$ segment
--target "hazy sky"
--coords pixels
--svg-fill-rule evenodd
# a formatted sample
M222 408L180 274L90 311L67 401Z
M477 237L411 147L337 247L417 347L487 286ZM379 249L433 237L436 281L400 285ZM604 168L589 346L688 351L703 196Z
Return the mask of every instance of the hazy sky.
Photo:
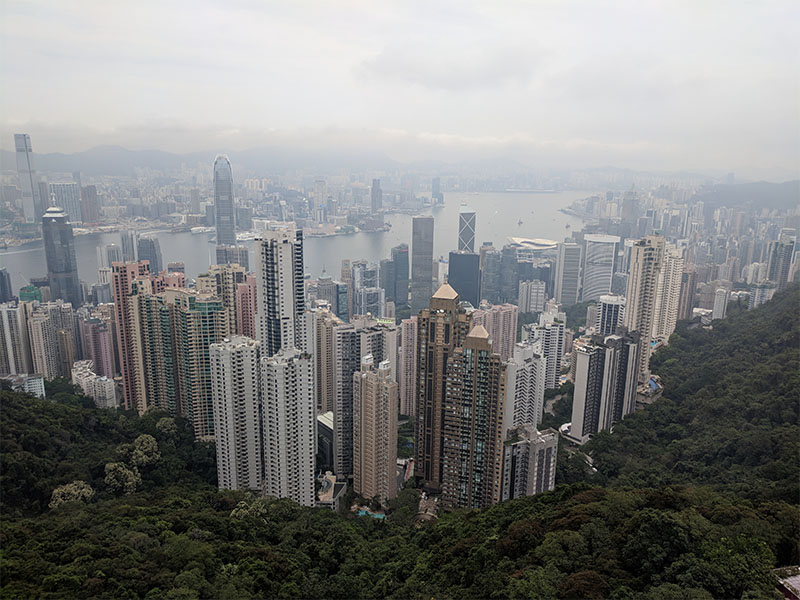
M166 1L0 0L1 146L9 149L14 132L30 132L35 152L73 151L110 143L135 149L156 148L173 151L228 150L275 144L327 147L356 146L379 150L398 160L512 157L528 164L676 169L684 168L795 172L798 167L800 50L796 39L800 2L597 1L466 2L402 1L387 3L340 0L333 2L216 0Z

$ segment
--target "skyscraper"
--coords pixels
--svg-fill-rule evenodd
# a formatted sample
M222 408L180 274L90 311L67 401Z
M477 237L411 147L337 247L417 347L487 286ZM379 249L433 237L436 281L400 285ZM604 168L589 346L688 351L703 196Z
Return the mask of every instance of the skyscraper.
M505 430L512 425L532 424L537 427L542 419L544 407L545 378L547 363L546 358L541 354L540 345L534 342L516 343L513 356L508 364L508 391Z
M601 295L597 304L596 321L594 324L595 334L605 337L616 333L618 326L622 324L625 307L625 298L617 295Z
M676 248L667 248L664 253L663 264L658 276L656 299L652 337L658 340L667 341L674 331L678 320L684 260Z
M249 271L249 252L247 246L217 245L215 254L217 264L222 265L233 264L237 264L243 267L247 271Z
M432 202L435 204L444 204L444 199L442 191L441 193L440 177L433 177L431 185L431 192Z
M371 213L375 214L381 210L383 206L382 199L382 190L380 184L380 179L373 179L372 182L370 198L371 196Z
M263 407L263 418L265 494L279 498L289 498L305 506L315 506L314 482L317 427L316 423L313 374L313 362L311 356L291 347L283 347L270 357L261 357L261 372Z
M686 265L681 275L681 279L680 294L678 312L678 319L689 320L692 316L692 310L694 306L695 293L697 286L697 271L692 265Z
M413 416L416 412L416 379L417 357L417 316L413 314L410 318L401 320L400 331L401 340L398 359L398 379L400 398L400 411L401 415Z
M68 216L71 223L79 224L83 222L81 207L81 193L79 184L72 182L66 183L53 183L49 184L51 195L54 200L53 205L62 208Z
M261 382L260 343L252 339L240 336L232 336L210 346L210 352L215 440L217 460L218 486L222 489L261 491L264 481L264 454Z
M237 265L210 265L206 273L200 274L196 279L196 287L198 291L210 293L220 299L227 313L228 321L228 330L231 334L237 331L238 320L236 298L238 285L246 282L246 272L244 267Z
M480 278L479 255L468 251L462 251L458 252L450 252L449 256L448 283L458 292L459 296L462 300L470 302L473 306L478 307L480 300Z
M293 224L283 228L267 231L256 242L255 247L258 254L256 267L257 287L257 307L256 314L257 338L261 343L262 356L270 357L283 347L305 349L305 329L302 325L305 302L303 259L303 239L302 230L296 230Z
M559 243L555 282L555 292L554 296L557 301L565 306L569 306L577 303L579 295L580 285L581 245L571 242Z
M626 305L623 324L627 330L640 332L641 342L639 349L640 355L638 363L640 383L645 383L649 378L649 360L651 352L651 341L654 321L659 274L663 265L665 246L665 239L660 236L648 236L634 243L631 256L630 273L626 298Z
M353 490L365 498L379 497L384 503L397 495L397 436L398 386L392 375L392 366L388 360L381 361L376 368L372 354L362 358L360 370L353 374L353 396L354 400L353 447L354 457Z
M149 268L147 263L132 262L112 263L112 285L113 299L116 312L118 355L120 362L120 371L122 376L123 406L126 410L137 409L140 413L146 410L142 367L138 352L137 338L139 334L133 311L134 301L132 297L134 286L137 279L149 276Z
M0 268L0 303L8 302L14 298L10 274L6 268Z
M82 306L82 291L78 277L77 265L72 226L66 213L57 207L50 207L42 218L42 232L44 243L50 291L52 299L62 299L76 307Z
M388 360L393 371L391 375L394 379L394 370L397 363L397 331L394 325L379 324L375 319L359 318L350 323L337 324L333 328L333 337L334 347L332 356L335 392L333 407L334 417L334 468L337 476L346 476L353 473L353 426L354 421L353 388L353 374L361 367L361 359L370 353L377 362Z
M40 198L38 180L34 166L33 155L29 134L14 134L16 160L19 183L22 194L22 207L25 220L28 223L40 222L42 215L46 209L46 199Z
M132 262L137 260L136 257L138 234L135 230L127 230L120 231L122 258L122 262Z
M581 295L583 301L597 300L601 295L609 293L611 288L615 257L620 238L616 236L593 234L586 234L584 238L585 247L582 290Z
M48 380L62 375L60 371L57 331L54 321L46 311L37 309L32 312L27 321L33 371Z
M115 372L114 363L113 330L112 324L95 315L88 316L79 320L79 328L84 358L92 361L93 372L100 376L104 376L113 379Z
M409 249L407 244L403 243L391 249L391 257L394 264L395 279L394 290L395 295L394 300L397 308L404 308L408 307L409 280Z
M28 327L28 317L33 308L31 304L22 302L11 302L0 305L0 375L33 373L30 349Z
M519 291L518 304L520 312L524 313L539 312L543 311L545 302L547 298L546 293L546 282L538 280L531 281L521 281L519 285Z
M544 492L554 489L558 444L558 433L553 429L546 429L539 432L533 423L519 424L508 431L504 449L503 487L502 496L503 501Z
M519 310L517 306L508 303L499 305L483 305L472 313L472 325L481 324L488 331L494 351L498 353L504 361L508 361L513 354L517 336L517 327Z
M150 272L156 275L162 271L163 260L158 239L154 236L143 236L138 239L137 250L138 261L149 260L149 268Z
M445 402L445 380L448 359L456 348L462 344L471 327L471 316L459 306L459 295L450 285L444 283L430 299L430 307L420 311L417 322L417 364L415 444L415 473L430 489L441 489L442 481L443 441L443 429Z
M415 216L412 222L412 236L411 293L411 311L414 315L427 306L431 296L433 275L433 256L434 222L433 217Z
M255 339L256 337L256 330L257 283L255 275L247 274L243 283L237 283L235 295L236 325L234 329L236 333Z
M480 296L481 300L486 300L491 303L499 303L501 295L501 280L502 258L501 253L492 248L484 246L481 250L480 256L482 256L481 283L481 291Z
M728 290L724 288L717 288L715 292L713 309L712 312L712 318L713 320L726 318L727 308L729 295Z
M541 343L541 352L546 358L545 385L547 390L560 387L560 375L565 345L565 323L557 320L543 318L544 312L540 317L539 325L529 326L525 329L529 341Z
M230 161L226 155L218 155L215 159L213 169L213 176L215 211L215 218L217 238L216 245L225 245L236 246L236 240L232 170Z
M84 223L98 223L100 220L100 208L98 202L96 186L94 185L89 185L81 188L81 212Z
M796 229L784 228L780 230L778 240L771 242L769 246L768 265L768 270L767 279L777 285L777 291L783 290L787 286L789 279L796 240Z
M499 354L493 352L488 332L480 325L475 325L465 339L463 345L455 348L447 363L443 439L442 503L448 508L483 508L501 500L504 429L507 376L506 367Z
M461 205L459 215L458 244L458 251L465 252L474 253L476 219L476 215L475 211L470 209L464 205Z
M123 260L122 251L120 246L112 243L105 247L105 251L106 257L105 266L109 267L115 262L122 262Z
M598 432L609 429L633 411L635 407L639 353L639 343L650 345L635 333L623 336L614 335L606 337L603 342L599 337L591 343L576 349L576 372L571 424L568 435L570 439L582 445Z

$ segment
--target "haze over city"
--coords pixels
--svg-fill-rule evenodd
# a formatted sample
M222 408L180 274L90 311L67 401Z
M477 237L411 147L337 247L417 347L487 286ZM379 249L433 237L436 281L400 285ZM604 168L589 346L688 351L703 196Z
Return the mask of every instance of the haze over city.
M0 598L153 599L334 598L519 598L610 600L800 599L800 245L799 5L795 2L438 2L80 1L0 0L0 566Z
M746 3L594 2L524 3L318 3L206 2L68 3L28 1L2 3L0 76L7 91L0 100L0 147L11 150L12 132L27 131L36 141L36 152L73 152L108 144L176 152L241 150L260 146L381 152L398 161L516 160L528 166L589 167L601 166L722 173L734 171L743 179L792 179L798 163L797 3L791 2Z

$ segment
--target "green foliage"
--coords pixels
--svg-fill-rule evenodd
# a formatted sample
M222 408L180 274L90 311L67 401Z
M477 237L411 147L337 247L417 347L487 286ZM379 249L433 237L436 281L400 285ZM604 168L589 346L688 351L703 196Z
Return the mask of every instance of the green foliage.
M72 481L74 482L57 487L53 491L49 505L49 508L54 508L62 504L69 502L87 502L91 500L95 493L93 489L85 481Z
M800 329L797 316L800 312L800 290L795 285L756 310L735 313L723 320L715 321L712 331L681 321L668 346L656 352L651 361L651 370L660 376L665 389L663 396L646 409L632 414L614 428L614 432L598 434L585 448L593 457L602 482L606 481L615 486L648 487L682 483L707 484L752 499L797 502L800 497L798 458L800 451L800 425L798 421L798 390L800 386Z
M585 484L559 487L553 492L506 502L483 511L459 511L443 515L439 521L418 529L408 523L340 516L330 510L303 508L287 500L257 499L248 493L211 490L195 484L182 484L86 503L68 503L32 518L3 519L0 532L3 548L0 595L10 597L239 598L243 597L364 598L478 597L485 598L711 598L769 597L772 585L770 575L781 540L793 540L793 532L774 519L775 510L785 511L797 523L798 509L782 503L755 506L703 488L676 487L659 490L605 490ZM406 489L397 506L415 503L416 490Z
M0 508L5 516L36 513L47 510L54 488L75 481L85 481L101 498L109 494L104 482L106 464L132 460L141 462L142 488L147 490L168 484L185 482L215 484L216 474L213 444L195 443L193 433L185 419L172 419L157 411L150 411L141 417L133 413L95 408L91 400L74 394L74 387L65 380L54 380L47 383L48 399L42 400L10 391L0 391L0 460L2 464L0 475ZM163 424L157 425L166 418L174 427Z

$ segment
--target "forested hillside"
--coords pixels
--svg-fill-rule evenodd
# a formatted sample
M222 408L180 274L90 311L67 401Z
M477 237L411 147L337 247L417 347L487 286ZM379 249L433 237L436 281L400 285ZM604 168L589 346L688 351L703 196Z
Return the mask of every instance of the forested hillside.
M714 321L712 331L682 321L669 345L653 354L651 370L662 377L664 396L647 408L628 417L611 432L598 435L586 447L603 477L597 482L617 486L650 487L679 483L706 484L752 499L779 500L796 503L800 497L798 458L800 454L800 425L798 421L800 394L800 290L795 286L757 309L734 314L724 320Z
M7 391L0 392L1 463L0 594L3 598L234 598L257 597L346 598L613 598L618 599L773 598L771 568L800 562L797 453L798 291L793 289L761 308L716 323L713 331L682 326L668 348L658 351L652 364L667 388L663 398L587 445L599 472L586 482L558 486L554 492L504 503L483 511L457 511L419 529L409 525L301 507L287 500L256 499L245 493L215 490L212 446L192 443L187 423L154 413L143 416L96 409L62 383L45 402Z

